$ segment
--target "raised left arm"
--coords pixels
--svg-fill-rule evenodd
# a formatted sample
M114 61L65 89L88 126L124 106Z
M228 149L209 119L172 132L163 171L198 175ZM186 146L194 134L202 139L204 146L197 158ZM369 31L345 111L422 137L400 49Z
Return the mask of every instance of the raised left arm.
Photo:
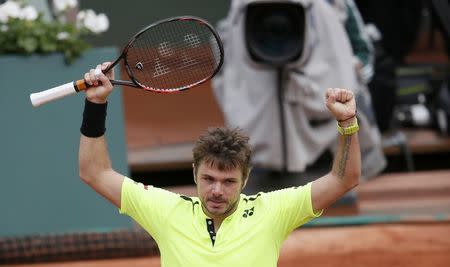
M339 132L338 145L335 155L332 168L330 172L324 176L319 178L312 183L312 203L314 211L318 211L328 207L350 190L358 185L361 172L361 159L359 142L357 132L359 128L356 117L356 105L353 93L349 90L343 89L329 88L326 94L326 104L331 113L333 114L338 122L338 127Z

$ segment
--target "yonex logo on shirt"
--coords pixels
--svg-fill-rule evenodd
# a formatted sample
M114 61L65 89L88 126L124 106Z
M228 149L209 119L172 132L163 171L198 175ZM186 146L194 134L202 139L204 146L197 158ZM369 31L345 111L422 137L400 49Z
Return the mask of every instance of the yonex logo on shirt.
M243 217L246 218L249 216L252 216L254 213L254 207L250 208L252 209L248 209L244 210L244 212Z

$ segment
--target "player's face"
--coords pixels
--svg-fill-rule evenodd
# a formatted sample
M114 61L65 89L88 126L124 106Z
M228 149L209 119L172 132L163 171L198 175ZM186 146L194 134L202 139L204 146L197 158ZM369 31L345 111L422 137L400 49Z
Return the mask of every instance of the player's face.
M240 194L244 185L242 174L242 170L238 168L228 171L222 171L207 164L201 163L198 168L196 176L197 190L198 196L202 202L206 215L213 217L220 217L229 215L234 211L238 203Z

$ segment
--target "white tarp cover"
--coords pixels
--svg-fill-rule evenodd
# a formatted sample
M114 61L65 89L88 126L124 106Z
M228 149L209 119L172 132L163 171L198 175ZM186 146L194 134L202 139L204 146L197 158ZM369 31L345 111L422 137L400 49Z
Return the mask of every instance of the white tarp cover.
M349 88L357 95L358 119L361 129L359 133L362 153L363 176L370 177L380 172L386 164L381 148L381 140L379 132L367 119L365 106L370 105L370 96L366 86L358 80L353 63L352 49L343 26L335 10L323 0L295 0L286 2L300 3L306 9L306 22L304 50L300 59L286 67L285 93L283 103L285 115L287 146L288 153L287 167L290 172L300 172L315 161L327 149L334 151L337 139L336 123L324 104L325 90L330 87ZM244 26L246 7L251 2L272 2L274 1L233 0L227 18L219 22L217 27L224 45L225 59L223 68L213 81L214 94L223 112L227 126L238 126L249 135L254 149L253 164L260 167L278 170L282 169L282 146L280 138L280 128L277 93L277 73L275 69L255 62L250 58L245 45ZM317 126L311 126L310 120L327 121Z

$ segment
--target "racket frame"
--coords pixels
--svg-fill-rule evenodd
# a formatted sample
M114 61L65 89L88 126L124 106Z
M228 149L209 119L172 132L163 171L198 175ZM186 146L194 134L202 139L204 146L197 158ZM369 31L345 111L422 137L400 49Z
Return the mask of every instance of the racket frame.
M220 69L223 64L224 58L224 51L222 42L217 32L212 25L205 20L201 18L193 16L178 16L164 19L157 21L145 27L135 34L124 47L120 56L102 72L106 73L112 69L122 58L124 62L125 69L131 81L119 80L110 80L112 84L116 85L120 85L143 89L148 91L160 93L170 93L182 91L193 87L203 83L208 80L215 76ZM126 57L127 53L129 49L137 38L148 30L159 25L180 20L188 20L195 21L198 23L204 24L211 32L214 36L217 41L218 46L220 51L220 59L219 63L211 75L189 86L183 87L177 90L173 89L169 90L161 89L155 89L151 87L148 87L142 84L136 79L132 73Z

